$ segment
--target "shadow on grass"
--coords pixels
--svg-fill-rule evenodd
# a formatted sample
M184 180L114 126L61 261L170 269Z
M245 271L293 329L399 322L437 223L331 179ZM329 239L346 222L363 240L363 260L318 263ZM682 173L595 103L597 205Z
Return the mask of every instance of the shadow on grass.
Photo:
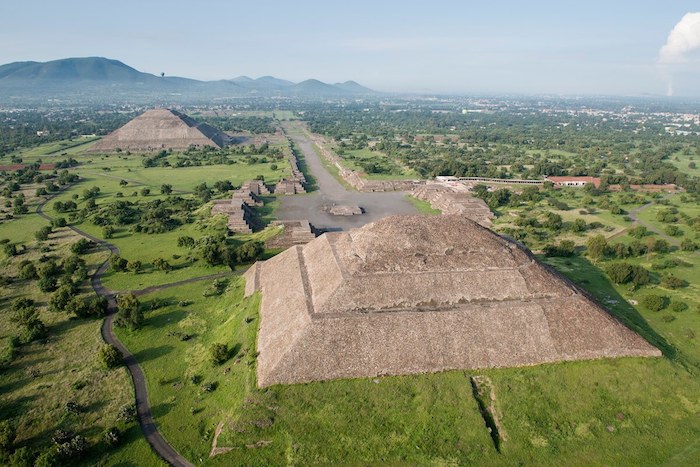
M683 360L677 349L653 329L640 313L621 296L613 286L603 272L584 257L579 256L568 258L546 258L547 264L561 275L584 291L590 297L615 316L629 328L636 332L661 351L665 357L674 360Z
M173 350L173 346L169 345L162 345L162 346L147 348L149 349L144 349L134 354L134 358L135 358L137 362L142 363L147 361L156 359L164 356L168 354Z
M148 317L145 324L151 327L158 328L174 323L176 323L183 319L187 314L186 310L180 309L174 309L167 312L156 316Z
M161 403L152 407L152 414L155 419L157 419L165 415L167 415L174 406L174 403Z

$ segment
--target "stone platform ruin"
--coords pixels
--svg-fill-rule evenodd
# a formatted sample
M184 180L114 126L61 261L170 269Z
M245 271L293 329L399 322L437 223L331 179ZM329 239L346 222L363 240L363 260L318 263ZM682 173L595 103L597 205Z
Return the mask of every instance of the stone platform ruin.
M461 215L390 217L347 232L326 233L304 246L295 246L266 261L257 263L245 273L247 296L259 289L262 293L258 341L257 384L262 386L344 378L410 374L448 370L520 366L551 362L629 356L660 356L661 352L624 325L576 286L536 261L530 252Z
M334 205L326 207L327 212L332 215L337 216L349 216L360 215L364 213L364 209L358 206L348 205Z

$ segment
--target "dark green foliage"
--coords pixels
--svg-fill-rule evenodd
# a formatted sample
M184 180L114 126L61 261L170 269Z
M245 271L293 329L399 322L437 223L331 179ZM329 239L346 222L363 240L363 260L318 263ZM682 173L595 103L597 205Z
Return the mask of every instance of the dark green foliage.
M45 338L48 333L46 326L41 320L37 309L31 300L20 303L18 300L14 300L13 307L14 312L10 319L20 328L20 334L19 339L20 343L25 344L36 340Z
M12 454L9 459L9 467L33 467L35 455L30 448L25 446L15 450Z
M195 244L195 242L194 238L187 236L179 236L177 240L177 245L180 247L190 248L188 249L194 248Z
M650 294L643 297L640 302L642 306L643 306L651 311L660 311L668 306L668 298L660 295L654 294Z
M699 247L698 243L695 242L688 238L685 238L681 243L681 249L685 251L694 251L698 249Z
M675 289L685 287L689 284L684 280L672 274L668 274L661 279L661 285L666 288L671 289Z
M238 263L246 263L251 262L257 259L262 254L264 250L264 246L262 242L256 241L249 241L240 246L236 248L236 254Z
M669 225L664 229L667 234L671 236L679 236L683 235L683 231L678 226L674 225Z
M120 430L116 427L111 427L104 432L103 438L106 444L111 447L116 447L121 443L122 439L122 434Z
M40 276L38 283L39 289L43 292L53 292L57 287L57 278L49 275Z
M44 241L48 240L49 236L52 232L52 227L50 226L45 226L35 233L35 235L36 239L40 241Z
M589 238L587 242L587 252L588 256L594 259L602 258L606 254L608 247L607 241L604 236L600 235L594 235Z
M545 255L551 257L555 256L560 257L570 257L575 255L575 243L570 240L563 240L557 245L548 245L544 247L544 251Z
M65 218L63 217L56 217L53 222L53 226L58 228L65 227L67 224L67 222Z
M71 245L71 252L80 255L85 253L93 246L93 242L85 238L81 238L76 242Z
M688 309L688 304L682 301L676 301L674 300L671 304L670 309L675 312L680 312L684 311Z
M57 201L53 203L53 208L56 212L61 213L77 210L77 205L75 202L71 201L61 202L62 201Z
M117 272L121 272L126 271L127 265L128 265L128 261L118 255L112 255L109 260L110 266L113 271Z
M162 258L157 258L153 260L153 266L157 269L166 272L166 273L172 270L172 267L169 262L165 260Z
M64 284L57 289L52 295L49 300L49 309L55 312L66 311L68 305L74 297L76 290L74 286L66 284Z
M637 286L648 284L650 279L649 273L645 268L627 263L623 262L609 263L604 269L612 281L617 284L622 284L631 283Z
M628 230L627 234L631 236L634 238L640 239L647 235L648 231L646 227L644 226L639 225Z
M10 421L4 420L0 422L0 451L4 451L7 452L11 451L16 437L16 430L14 425Z
M117 296L117 303L118 311L115 323L117 326L126 327L132 330L136 330L142 325L144 317L138 299L132 294L130 293Z
M118 348L113 345L109 344L104 344L100 349L98 353L98 358L101 363L105 368L110 369L114 368L121 365L123 357L121 353Z
M223 343L215 343L210 347L209 351L211 360L214 365L220 365L229 359L229 354L230 352L227 344Z
M11 243L7 243L3 246L3 250L6 256L10 257L15 256L19 253L18 252L16 245Z
M586 231L587 227L586 221L580 218L576 218L569 226L570 231L578 233Z
M19 277L24 280L33 280L38 278L38 274L35 266L32 262L28 261L23 264L20 267L19 273Z
M128 261L127 266L127 270L133 273L139 273L141 269L142 265L141 261L137 260L131 260L133 261Z
M172 193L173 189L171 184L163 184L162 186L161 184L160 192L161 194L168 195Z
M93 295L89 297L74 297L66 306L66 311L74 313L78 318L96 318L104 316L106 314L108 307L108 302L106 298L101 296Z

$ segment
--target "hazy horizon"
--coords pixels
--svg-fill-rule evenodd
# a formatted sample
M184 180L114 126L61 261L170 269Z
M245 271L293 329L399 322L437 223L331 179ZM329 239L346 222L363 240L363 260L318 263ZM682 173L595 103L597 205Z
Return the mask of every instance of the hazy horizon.
M254 77L270 75L294 81L316 78L331 83L352 80L379 91L416 93L657 95L700 96L700 14L688 14L699 7L692 1L678 1L671 5L645 0L632 5L610 4L598 0L574 5L550 1L489 4L448 1L431 2L429 10L421 5L407 5L400 2L354 2L351 7L314 1L297 4L274 2L258 5L212 1L195 4L181 1L121 2L117 8L80 0L49 4L36 0L21 2L0 4L0 15L9 20L0 33L4 46L0 52L0 64L18 61L46 61L71 57L100 56L116 59L143 72L207 80L228 79L243 75Z

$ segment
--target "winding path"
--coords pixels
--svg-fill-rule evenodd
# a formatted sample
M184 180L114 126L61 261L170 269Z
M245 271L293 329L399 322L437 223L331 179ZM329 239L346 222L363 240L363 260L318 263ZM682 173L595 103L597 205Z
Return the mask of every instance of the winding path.
M109 256L99 267L91 278L91 285L96 294L107 298L108 302L107 314L101 327L101 333L104 341L117 347L122 353L124 363L132 379L135 393L135 398L138 421L145 438L155 452L170 465L180 467L195 467L189 461L180 455L165 439L158 430L154 422L152 413L149 403L145 376L135 357L118 339L113 331L113 324L117 310L115 294L102 284L101 279L108 267ZM110 257L119 254L119 249L114 245L97 238L69 224L68 229L94 242L99 247L107 249L110 253ZM216 274L143 289L133 293L140 295L187 283L219 277L226 274ZM44 205L56 195L52 195L39 204L36 211L39 216L51 222L54 219L43 212Z

